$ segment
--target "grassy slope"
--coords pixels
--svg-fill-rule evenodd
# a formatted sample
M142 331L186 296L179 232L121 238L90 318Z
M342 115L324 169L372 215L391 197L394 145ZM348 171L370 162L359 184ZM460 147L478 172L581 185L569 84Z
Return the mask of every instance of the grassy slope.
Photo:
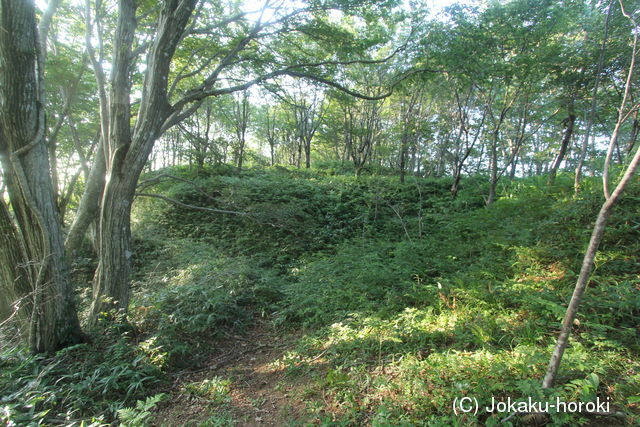
M416 180L401 187L394 178L330 175L281 169L247 171L242 178L220 170L198 175L181 169L170 172L195 181L212 199L186 183L166 180L152 190L193 205L246 212L243 216L188 210L151 198L136 203L137 272L132 318L134 328L123 338L105 339L105 346L121 345L123 370L135 358L148 379L130 393L106 387L105 401L128 403L150 393L163 374L204 364L221 338L250 324L256 313L271 321L283 335L302 329L298 343L271 364L286 373L282 386L296 384L304 413L295 413L299 421L350 424L401 424L464 425L474 421L491 424L505 417L479 412L477 416L454 416L451 403L455 397L474 396L483 407L495 398L545 397L539 387L559 323L572 289L600 199L597 189L587 189L581 198L573 200L568 179L549 190L538 180L519 181L503 189L503 197L490 210L483 207L477 184L469 180L457 201L448 199L448 180ZM615 213L597 261L597 266L576 326L576 335L563 361L558 385L551 393L567 400L592 400L596 395L610 398L616 411L624 412L628 423L638 422L640 411L639 317L640 190L636 184ZM111 413L108 404L87 402L76 414ZM554 414L553 422L595 422L592 418ZM211 405L212 414L225 412L229 400L217 399ZM86 347L66 352L79 362ZM84 370L109 364L106 360L83 366ZM50 405L58 409L70 404L53 399ZM212 415L211 424L228 422L222 418ZM124 376L119 383L141 382ZM122 330L109 332L118 337Z

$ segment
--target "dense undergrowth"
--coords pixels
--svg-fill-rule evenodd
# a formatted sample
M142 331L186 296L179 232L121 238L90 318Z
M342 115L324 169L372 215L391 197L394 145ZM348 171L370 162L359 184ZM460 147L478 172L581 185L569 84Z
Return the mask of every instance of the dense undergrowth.
M611 218L555 389L544 391L539 386L602 198L596 181L587 183L581 196L574 199L570 177L559 176L556 186L548 188L543 177L504 182L501 197L491 208L483 208L481 179L467 179L457 200L449 198L449 179L410 179L402 186L395 177L347 175L276 168L248 170L240 176L232 170L213 169L198 172L179 168L162 172L191 182L153 174L143 192L160 194L185 204L233 212L223 213L191 209L154 198L137 198L134 213L136 275L129 324L112 325L93 336L93 341L46 358L28 357L21 349L4 348L0 362L1 420L17 424L40 421L60 423L84 420L98 424L112 421L120 409L120 420L141 424L156 400L144 400L158 392L170 372L198 365L225 334L238 332L260 315L286 329L305 332L295 348L277 363L293 382L304 378L308 418L298 421L346 425L441 425L496 424L509 414L453 414L452 400L466 396L475 397L482 408L495 399L532 397L536 402L559 397L567 401L609 399L616 415L605 422L640 423L640 261L640 186L634 184ZM553 424L595 422L599 419L581 414L551 414Z

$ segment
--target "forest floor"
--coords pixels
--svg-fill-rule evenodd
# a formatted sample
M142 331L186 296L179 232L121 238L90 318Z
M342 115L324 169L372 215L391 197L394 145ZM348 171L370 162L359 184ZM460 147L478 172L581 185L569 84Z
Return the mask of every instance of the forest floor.
M253 326L241 335L233 335L217 343L218 347L210 356L203 366L193 370L184 370L174 374L172 383L164 392L168 395L157 409L152 426L191 425L281 426L288 424L304 416L306 410L304 402L300 398L305 385L302 377L292 381L288 379L284 368L278 363L300 336L294 333L282 334L268 321L258 318ZM222 399L217 399L215 395L193 393L193 384L201 384L223 382Z
M153 190L189 205L248 212L252 215L220 217L151 199L137 200L135 215L136 272L128 324L111 323L94 335L94 343L71 347L44 361L19 350L0 352L0 425L45 425L130 426L249 426L524 425L524 417L503 423L503 412L456 413L451 404L463 396L473 397L481 408L497 401L576 402L610 401L612 416L557 412L549 415L550 425L640 425L640 187L634 186L611 218L555 387L544 391L540 386L601 200L601 189L587 180L582 197L574 198L572 176L559 176L557 186L549 189L543 177L516 181L501 190L502 198L486 209L477 186L468 181L457 200L451 200L447 180L421 179L407 186L387 177L326 176L292 170L251 170L240 177L213 172L202 175L180 175L196 181L199 188L218 195L213 202L183 182L164 181ZM89 286L95 266L89 258L75 266L77 277Z
M141 205L139 235L152 242L165 232L156 226L164 220L173 233L151 247L146 265L164 264L141 278L139 304L154 307L156 320L170 319L155 331L160 347L173 359L162 401L155 407L152 425L257 426L310 425L498 425L505 416L499 413L457 416L450 404L460 395L474 396L481 402L523 396L544 401L558 397L568 401L591 401L598 397L614 402L613 412L624 411L631 425L637 420L637 329L637 238L637 230L629 228L638 211L633 199L619 210L600 251L602 261L593 277L600 285L589 290L582 312L596 314L597 323L583 316L565 359L559 385L547 394L539 388L566 299L572 289L592 218L599 205L594 192L577 201L561 186L551 196L533 184L487 210L472 193L450 202L447 187L436 181L405 187L383 180L365 182L319 178L310 185L307 178L267 174L236 179L214 176L204 178L201 187L233 195L222 207L261 213L258 222L235 217L213 222L206 214ZM551 424L617 425L619 419L558 413L551 416ZM380 202L384 197L403 208L399 212ZM153 298L152 289L166 289ZM280 227L263 227L276 221Z

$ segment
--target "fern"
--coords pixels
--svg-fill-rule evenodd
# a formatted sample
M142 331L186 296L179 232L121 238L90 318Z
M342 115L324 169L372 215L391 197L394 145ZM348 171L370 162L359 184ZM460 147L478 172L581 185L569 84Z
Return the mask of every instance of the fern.
M126 407L117 411L118 417L122 423L123 426L141 426L147 424L147 419L151 416L151 411L157 403L164 399L166 395L163 393L148 397L146 400L138 400L135 407Z

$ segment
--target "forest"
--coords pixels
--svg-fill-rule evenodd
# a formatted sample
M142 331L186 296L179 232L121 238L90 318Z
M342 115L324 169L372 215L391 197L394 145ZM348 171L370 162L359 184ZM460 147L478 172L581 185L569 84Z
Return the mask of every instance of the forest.
M0 422L9 426L297 426L640 425L640 184L635 174L640 162L640 77L638 71L640 0L0 0Z

